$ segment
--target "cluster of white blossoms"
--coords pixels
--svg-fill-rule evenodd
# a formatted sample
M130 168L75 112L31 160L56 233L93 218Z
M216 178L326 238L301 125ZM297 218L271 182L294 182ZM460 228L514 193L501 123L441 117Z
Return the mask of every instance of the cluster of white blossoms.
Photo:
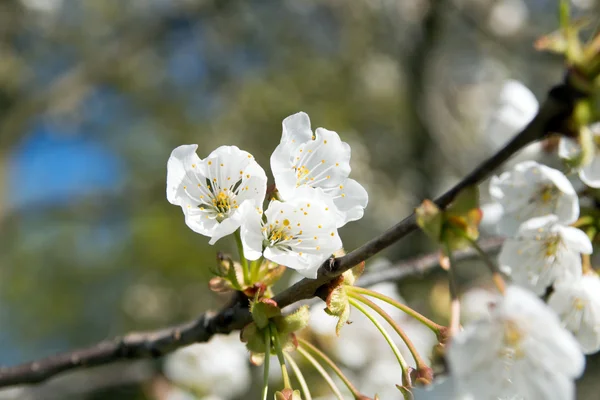
M361 218L368 201L367 192L360 184L350 178L350 146L341 140L336 132L320 128L312 133L309 116L301 111L283 120L283 134L280 142L271 157L271 164L279 199L272 199L263 212L263 204L266 196L267 176L252 155L234 146L221 146L203 160L196 155L197 145L183 145L173 151L168 162L167 185L167 198L172 204L181 206L188 226L197 233L210 237L210 245L239 229L245 257L251 261L262 257L296 270L306 277L316 278L318 267L335 251L343 247L337 229L347 223Z
M574 399L574 379L583 373L585 361L584 355L600 351L600 278L582 258L593 253L592 243L586 233L572 226L580 217L579 197L570 180L563 172L532 161L523 161L490 181L490 195L502 212L497 224L497 232L506 237L499 256L500 269L511 277L512 283L492 304L488 313L452 338L448 351L448 360L454 387L459 394L457 398L490 399ZM583 151L576 140L561 139L559 157L571 160L571 172L577 172L584 183L594 187L600 186L600 163L594 153L583 162L572 163ZM589 136L595 144L596 132ZM538 297L547 296L547 304Z
M245 346L239 340L238 335L233 334L228 336L216 336L208 343L198 343L179 349L167 357L164 366L164 372L168 379L175 384L178 389L172 389L169 399L187 398L205 400L222 400L236 398L245 394L251 385L251 373Z

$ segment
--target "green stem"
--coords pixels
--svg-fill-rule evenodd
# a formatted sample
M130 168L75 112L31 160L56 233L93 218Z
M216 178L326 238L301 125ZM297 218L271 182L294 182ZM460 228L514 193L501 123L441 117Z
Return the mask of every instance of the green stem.
M450 325L450 336L454 336L458 333L460 326L460 304L458 295L458 291L454 269L457 268L453 256L452 249L449 243L447 241L446 246L447 255L449 260L448 277L449 289L451 300Z
M250 267L250 273L251 281L253 282L257 282L258 280L258 274L260 267L264 260L263 256L260 257L260 258L251 262Z
M362 304L352 297L349 297L349 303L365 315L376 327L379 331L384 337L398 361L402 371L403 375L403 382L409 379L409 367L404 358L400 352L398 348L388 333L385 329L374 316L370 314L368 311Z
M284 388L292 389L292 388L286 366L282 347L279 339L278 332L276 327L272 322L268 325L271 332L272 339L273 337L274 346L281 368L282 376L284 384Z
M306 358L321 375L325 380L336 397L340 400L344 400L342 395L339 389L331 377L323 367L319 363L319 362L306 351L302 347L298 347L297 350L300 354Z
M365 288L348 286L347 285L346 290L358 293L376 298L389 304L399 309L411 317L415 319L423 324L433 331L437 335L439 335L442 328L442 326L432 321L426 317L414 310L408 306L397 301L391 298L379 293Z
M251 284L251 279L249 270L248 265L248 260L244 257L243 246L241 238L240 229L237 229L234 234L236 242L242 268L244 281L244 284L248 285Z
M292 357L288 353L284 353L285 358L290 365L292 370L293 370L294 374L298 381L304 396L304 400L312 400L311 394L305 379L299 367Z
M299 343L314 356L319 358L323 362L333 370L351 392L355 399L361 399L361 394L356 388L343 373L335 363L321 351L313 345L307 341L301 338L298 338Z
M271 335L269 329L265 329L264 332L266 347L264 366L263 381L262 400L267 400L268 389L269 371L270 364L271 342Z
M401 338L406 345L414 359L418 369L423 368L427 368L427 364L423 360L411 341L403 330L393 319L390 315L386 313L383 309L376 304L370 300L359 294L354 293L350 293L351 298L359 301L366 305L372 309L388 322L396 332Z
M470 245L474 248L481 258L491 271L494 283L499 291L503 294L505 293L505 282L503 278L500 270L497 265L496 265L474 239L468 238L465 234L465 238L469 241Z

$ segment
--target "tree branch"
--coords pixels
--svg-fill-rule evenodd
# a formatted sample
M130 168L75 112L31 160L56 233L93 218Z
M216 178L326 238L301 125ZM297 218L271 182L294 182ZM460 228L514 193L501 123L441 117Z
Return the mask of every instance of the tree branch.
M363 287L369 287L384 282L397 282L407 277L413 276L422 275L433 270L439 266L439 252L436 252L395 263L390 266L377 271L372 271L364 275L358 280L357 285ZM500 237L493 237L488 239L482 240L479 244L482 249L489 253L497 253L505 240ZM455 261L463 261L477 258L478 254L475 250L471 248L457 251L452 254Z
M120 338L104 341L90 347L60 354L17 366L0 368L0 387L21 384L40 382L65 371L81 367L90 367L111 363L121 360L159 357L180 347L199 342L206 342L216 333L226 333L240 329L252 320L247 307L247 300L238 296L232 303L216 314L208 313L203 314L195 321L153 332L133 333ZM438 206L443 208L449 205L459 192L465 188L479 183L488 177L490 173L526 145L543 138L552 132L569 133L565 131L575 100L582 95L569 84L568 74L564 83L551 90L535 118L503 148L486 160L471 173L435 201ZM320 267L317 279L303 279L277 295L275 299L281 309L298 301L314 297L319 288L355 265L378 253L417 229L415 215L412 214L382 234L342 257L329 259ZM397 269L414 268L414 264L408 263Z

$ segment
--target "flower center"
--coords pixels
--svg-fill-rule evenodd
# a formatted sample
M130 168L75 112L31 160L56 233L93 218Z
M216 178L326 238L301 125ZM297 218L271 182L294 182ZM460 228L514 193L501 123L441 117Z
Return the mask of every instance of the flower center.
M290 232L291 228L289 219L284 219L281 224L277 220L275 225L271 224L263 227L263 231L266 232L264 241L263 245L267 247L272 247L282 243L282 242L291 240L296 237Z
M299 167L295 166L293 167L295 172L296 172L296 179L297 177L296 187L299 187L307 183L309 180L312 181L314 180L314 177L310 177L309 175L311 171L304 165L303 165Z
M499 355L506 358L513 359L521 358L525 355L520 345L523 339L523 335L521 331L515 322L510 320L505 322L504 326L503 337L504 348L500 350Z
M559 235L555 234L553 235L549 235L549 236L545 238L544 246L546 250L545 255L546 257L550 257L555 256L559 248L560 243L561 241Z
M576 310L580 311L584 310L585 306L585 304L583 300L579 298L575 298L573 301L573 306Z
M550 202L557 196L558 192L559 192L555 186L547 184L548 185L543 185L541 189L540 190L539 195L542 200L543 203L546 204Z

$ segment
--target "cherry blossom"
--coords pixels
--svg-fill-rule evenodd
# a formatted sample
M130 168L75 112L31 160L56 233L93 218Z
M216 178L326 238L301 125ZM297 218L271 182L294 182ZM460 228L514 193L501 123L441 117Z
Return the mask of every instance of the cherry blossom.
M251 383L250 369L247 360L247 352L245 347L239 340L238 335L233 334L228 336L216 336L208 343L198 343L179 349L167 357L164 367L165 375L175 384L196 393L218 396L218 398L236 398L246 393Z
M286 202L272 200L264 214L264 220L262 208L248 204L244 208L244 217L241 229L241 235L244 253L247 259L255 260L263 256L267 259L296 270L306 277L316 279L319 266L335 251L343 246L336 227L335 208L332 199L319 188L315 189L307 187L296 189L294 198Z
M594 273L583 276L579 279L572 280L555 285L554 290L548 301L549 306L558 314L565 327L574 334L580 345L584 353L589 354L597 352L600 348L600 278Z
M514 238L508 238L504 243L499 256L499 262L503 271L511 276L514 282L531 290L540 296L544 293L547 287L556 282L580 277L582 273L581 254L591 254L593 250L591 242L587 235L582 231L576 228L561 225L554 214L549 216L534 218L523 223Z
M167 164L167 198L172 204L182 206L186 224L195 232L211 237L210 244L214 243L221 238L232 233L240 227L242 220L241 207L246 201L253 206L261 206L265 196L267 179L264 171L250 154L234 146L222 146L213 151L206 159L202 160L196 154L197 145L181 145L173 150Z
M593 141L591 148L593 152L589 160L580 160L583 156L581 146L576 140L562 136L559 145L559 156L571 164L581 164L576 169L582 182L591 187L596 188L600 188L600 153L598 149L598 141L600 141L600 123L596 123L583 129L589 129L590 136Z
M361 219L368 202L368 195L365 189L353 179L349 179L351 150L349 145L341 140L337 133L323 128L318 128L313 135L308 115L302 111L283 119L283 132L281 141L271 156L271 166L274 176L276 185L282 199L287 201L294 198L296 189L302 187L321 188L325 194L333 199L337 227L341 227L348 222Z
M579 216L579 203L577 194L568 179L562 172L533 161L525 161L518 164L512 169L492 178L490 185L490 193L493 199L503 207L503 216L498 223L498 233L510 236L514 234L522 223L531 218L553 214L557 216L559 222L566 224L574 223Z
M569 332L563 328L556 314L536 296L525 290L515 286L507 287L505 296L498 301L492 309L489 316L469 325L452 339L447 354L450 370L460 393L470 395L475 399L482 400L517 398L532 400L559 399L566 400L574 399L574 387L573 380L582 374L584 368L585 360L577 342Z

